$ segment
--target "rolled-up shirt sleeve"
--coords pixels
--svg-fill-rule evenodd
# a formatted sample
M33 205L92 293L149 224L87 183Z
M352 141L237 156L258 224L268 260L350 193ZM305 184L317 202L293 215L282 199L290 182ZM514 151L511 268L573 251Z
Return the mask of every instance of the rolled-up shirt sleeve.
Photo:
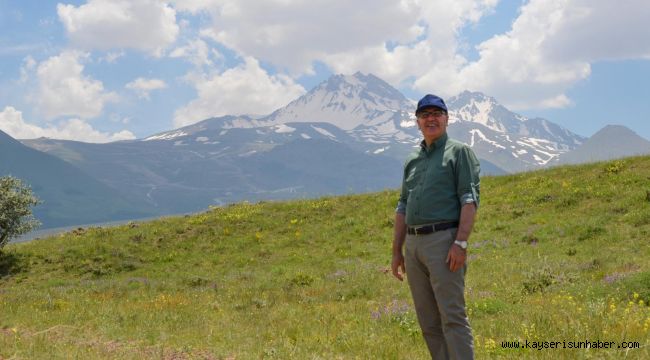
M480 201L480 180L479 176L480 172L480 163L471 148L464 146L458 155L456 165L457 189L457 195L461 206L470 203L474 203L478 209Z
M395 212L401 214L406 214L406 207L408 196L408 190L406 184L406 165L405 163L404 169L403 178L399 200L398 200Z

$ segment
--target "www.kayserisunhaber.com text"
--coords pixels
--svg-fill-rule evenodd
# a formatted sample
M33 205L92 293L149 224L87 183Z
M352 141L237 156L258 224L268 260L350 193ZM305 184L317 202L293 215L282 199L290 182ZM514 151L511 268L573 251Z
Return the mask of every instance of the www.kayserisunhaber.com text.
M603 341L599 340L593 341L586 340L582 341L532 341L526 340L524 341L504 341L500 344L502 348L517 349L535 349L539 350L550 349L636 349L640 348L640 343L633 341L629 342Z

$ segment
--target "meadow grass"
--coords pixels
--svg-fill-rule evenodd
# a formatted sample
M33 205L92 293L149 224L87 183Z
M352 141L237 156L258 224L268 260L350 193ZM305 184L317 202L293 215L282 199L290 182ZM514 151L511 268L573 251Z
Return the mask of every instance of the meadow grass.
M209 210L200 214L108 228L79 229L57 237L6 246L0 258L0 358L25 359L425 359L428 355L417 324L408 287L393 278L388 270L397 190L376 193L284 202L245 203ZM603 359L650 359L650 245L650 157L638 157L615 161L482 179L482 203L470 244L466 288L469 314L474 333L476 358ZM501 346L502 341L591 341L638 342L639 349L508 349Z

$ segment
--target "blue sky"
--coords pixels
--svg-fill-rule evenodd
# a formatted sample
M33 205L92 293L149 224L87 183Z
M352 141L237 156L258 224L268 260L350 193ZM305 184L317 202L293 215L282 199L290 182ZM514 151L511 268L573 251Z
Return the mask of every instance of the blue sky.
M586 137L608 124L623 124L650 140L650 30L646 23L650 16L650 4L645 0L511 0L361 0L352 2L345 0L90 0L84 1L0 0L0 129L17 138L49 137L95 142L140 138L215 116L230 114L266 114L288 103L334 73L373 73L392 84L413 100L430 91L449 98L465 89L484 92L514 111L529 117L544 117Z

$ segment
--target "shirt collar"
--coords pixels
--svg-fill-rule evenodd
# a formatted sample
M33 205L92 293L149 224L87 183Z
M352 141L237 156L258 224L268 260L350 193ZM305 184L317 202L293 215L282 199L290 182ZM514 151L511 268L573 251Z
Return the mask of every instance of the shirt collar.
M442 147L446 142L448 138L448 136L446 132L445 132L435 141L433 143L431 147L431 151L432 150ZM426 142L425 140L422 140L420 144L421 149L425 151L428 151L427 147Z

